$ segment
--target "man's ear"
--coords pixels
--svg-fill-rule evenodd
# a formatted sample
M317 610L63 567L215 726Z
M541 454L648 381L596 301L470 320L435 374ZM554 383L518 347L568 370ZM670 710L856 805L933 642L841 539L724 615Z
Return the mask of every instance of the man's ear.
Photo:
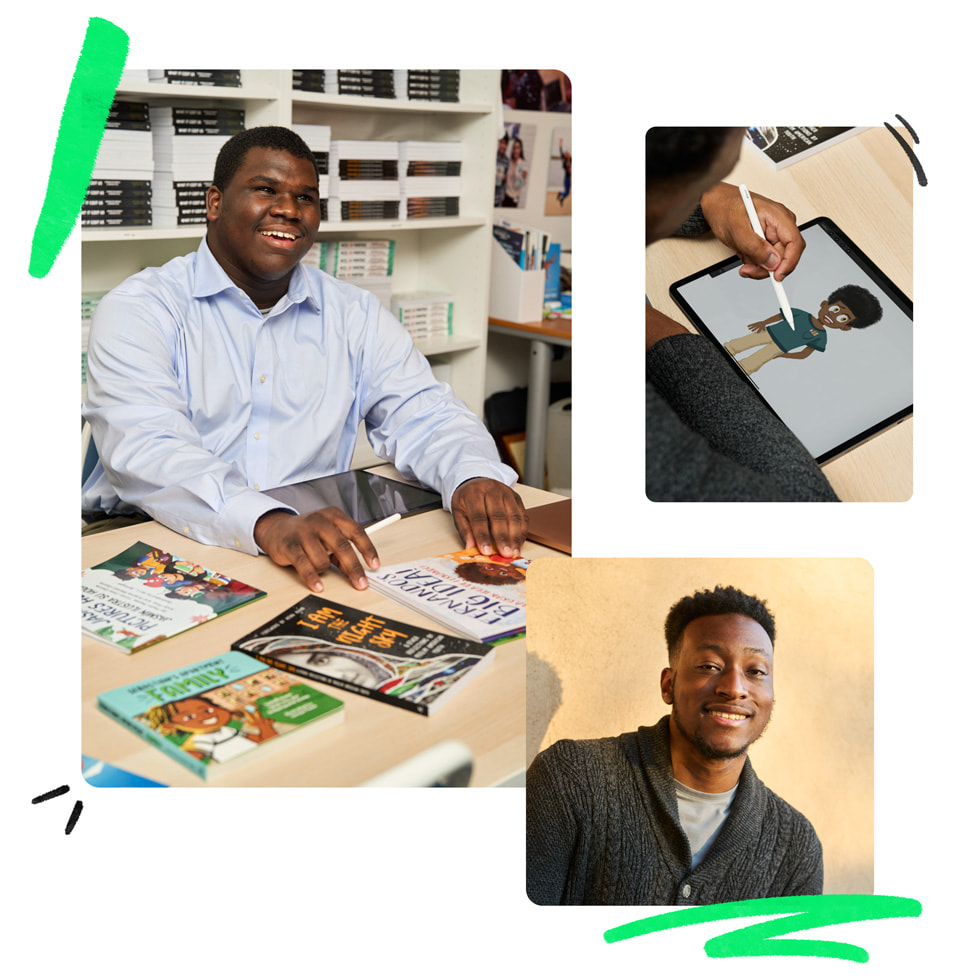
M222 194L217 185L211 185L206 192L206 203L207 211L206 216L208 221L215 220L218 216Z
M663 669L661 676L661 692L663 701L670 706L673 702L673 670L669 667Z

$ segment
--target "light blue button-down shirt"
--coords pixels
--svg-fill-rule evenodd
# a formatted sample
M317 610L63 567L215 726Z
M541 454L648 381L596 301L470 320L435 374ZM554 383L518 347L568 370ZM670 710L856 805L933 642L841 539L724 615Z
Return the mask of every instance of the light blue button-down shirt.
M198 251L133 275L99 302L92 325L88 357L88 388L83 414L90 421L101 461L83 488L82 509L121 513L137 507L162 523L202 542L257 553L252 531L261 514L283 506L256 492L349 469L360 421L364 420L372 449L407 476L438 490L448 510L454 489L466 479L484 475L512 486L517 475L500 461L492 439L480 421L435 378L407 332L372 294L302 264L294 270L287 292L266 316L232 282L202 241Z

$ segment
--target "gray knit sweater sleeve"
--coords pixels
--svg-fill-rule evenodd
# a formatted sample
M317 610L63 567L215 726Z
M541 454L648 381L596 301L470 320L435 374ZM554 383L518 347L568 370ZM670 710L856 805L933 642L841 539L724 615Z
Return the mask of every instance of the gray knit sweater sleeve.
M647 498L657 501L837 501L837 496L812 457L785 425L741 382L706 338L691 334L664 338L647 350L646 464Z

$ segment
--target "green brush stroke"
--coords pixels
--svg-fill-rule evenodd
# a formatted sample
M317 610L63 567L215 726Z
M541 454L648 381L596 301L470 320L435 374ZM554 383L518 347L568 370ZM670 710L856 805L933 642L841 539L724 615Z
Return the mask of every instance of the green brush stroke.
M89 20L85 37L63 110L46 192L33 237L29 269L30 276L41 278L47 275L72 231L84 201L108 115L125 64L129 43L128 35L109 21L94 17Z
M914 899L873 895L814 895L768 898L687 908L633 921L606 931L603 936L607 944L673 928L733 918L778 915L787 917L758 923L728 932L709 940L703 948L709 957L718 958L749 956L814 956L868 962L868 951L856 945L823 940L803 939L775 940L778 936L828 925L876 919L920 916L922 905Z

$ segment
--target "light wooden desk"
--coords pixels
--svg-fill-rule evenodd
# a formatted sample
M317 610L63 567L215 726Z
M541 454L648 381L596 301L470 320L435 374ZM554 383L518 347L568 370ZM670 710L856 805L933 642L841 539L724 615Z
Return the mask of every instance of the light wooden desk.
M883 127L874 127L777 172L746 144L735 168L724 180L732 184L744 183L753 191L781 203L795 213L799 224L819 216L830 217L911 300L912 296L912 199L915 176L910 162L894 137ZM826 465L823 471L842 501L907 501L912 494L912 422L911 417ZM732 254L723 244L710 239L664 239L646 248L646 291L652 306L688 327L687 320L669 296L669 285Z
M154 522L82 538L82 568L104 561L139 540L266 590L267 597L129 656L93 639L82 639L82 753L170 786L356 786L443 740L458 739L469 747L475 759L471 785L486 786L498 784L523 770L525 758L525 641L522 637L498 646L493 664L431 718L363 697L316 684L346 702L346 719L341 725L272 752L222 778L205 782L97 710L97 694L227 651L232 643L309 594L292 571L275 565L270 559L202 545ZM373 539L383 565L458 550L461 546L450 515L440 509L410 517L377 532ZM372 590L357 592L336 572L325 575L323 596L388 617L437 629L438 625ZM517 487L527 508L560 499L552 493L524 486ZM565 555L529 541L522 551L528 558ZM391 467L385 467L379 472L398 477Z
M525 434L526 438L525 459L523 478L528 485L539 487L544 485L548 411L551 375L551 348L555 346L571 347L572 326L570 317L526 323L513 322L491 317L489 321L489 331L503 335L513 336L529 341L529 368Z

